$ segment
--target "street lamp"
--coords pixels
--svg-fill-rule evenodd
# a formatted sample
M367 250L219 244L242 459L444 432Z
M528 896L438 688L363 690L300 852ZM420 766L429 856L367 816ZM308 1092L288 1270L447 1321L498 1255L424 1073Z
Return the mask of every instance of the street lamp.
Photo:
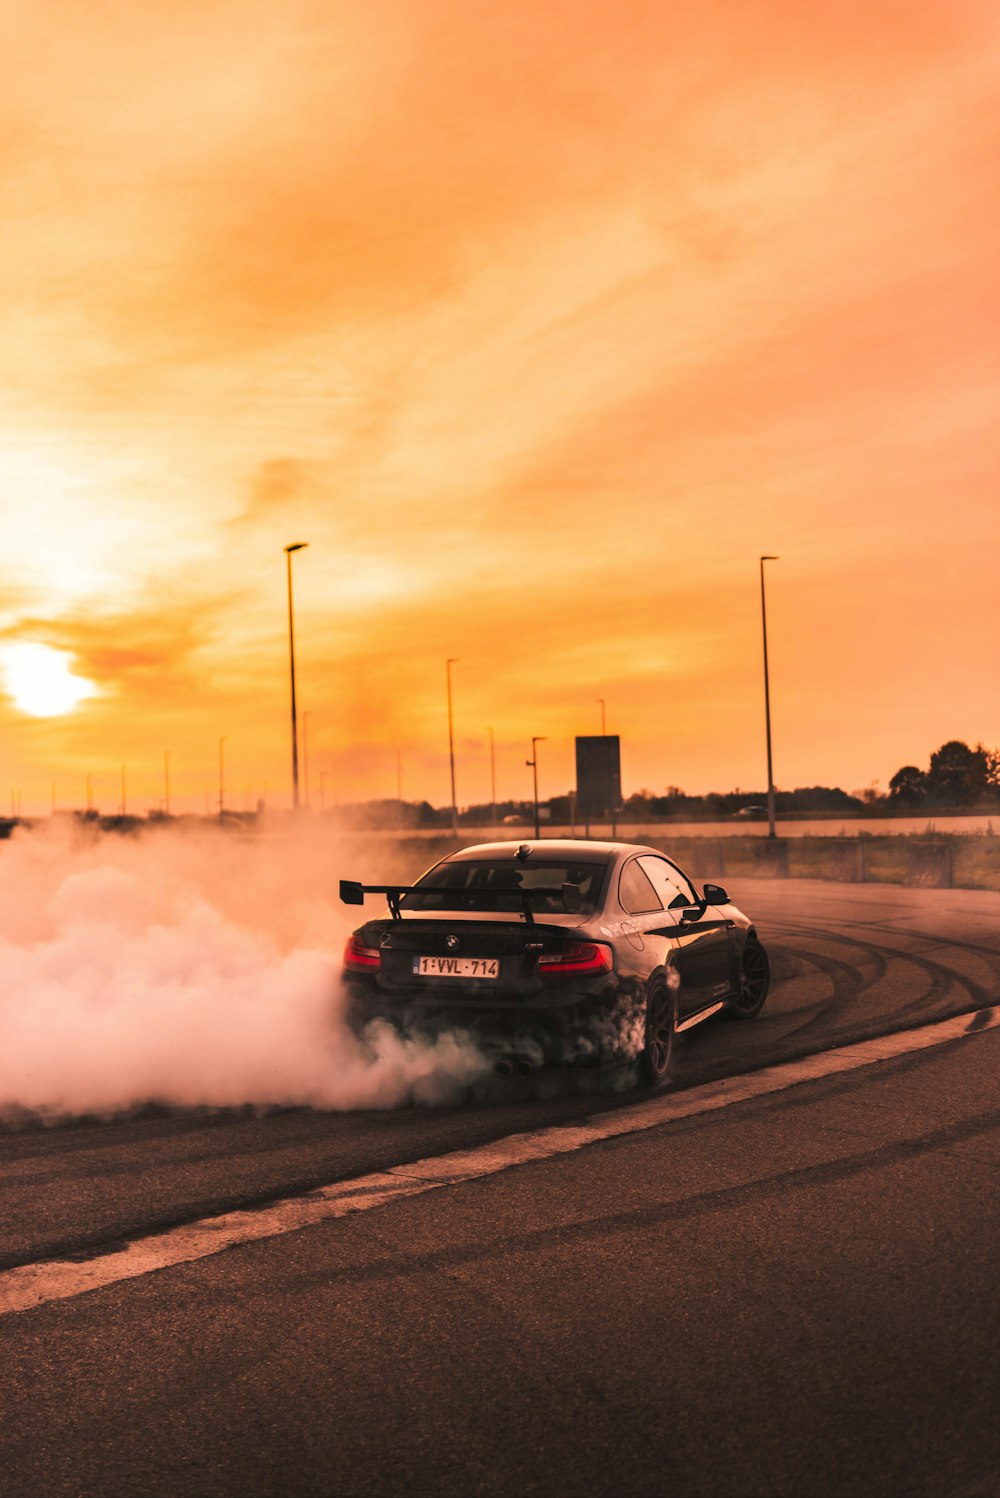
M292 768L293 788L293 808L297 811L299 804L299 790L295 672L292 581L292 553L305 548L310 543L298 542L284 547L287 565L287 586L291 695Z
M538 789L537 762L537 743L547 741L546 736L532 736L532 758L525 763L533 769L535 834L536 840L540 840L540 823Z
M226 741L226 737L220 737L218 743L218 793L219 817L221 822L224 812L224 746Z
M595 700L600 704L601 710L601 731L602 737L606 735L605 698L600 698Z
M457 838L458 832L458 820L455 777L452 694L451 668L460 658L448 658L446 665L448 719L450 768L452 808L452 832Z
M495 827L497 823L496 800L495 767L495 736L493 727L488 727L487 730L490 736L491 782L492 824Z
M781 559L775 556L760 556L760 566L761 605L762 615L766 734L767 754L767 782L769 838L775 838L775 800L773 778L768 656L764 569L764 562Z
M325 812L326 807L325 792L325 783L328 778L334 782L334 789L333 793L334 807L336 807L336 783L334 770L321 771L320 778L321 783L320 787L321 791L321 811Z

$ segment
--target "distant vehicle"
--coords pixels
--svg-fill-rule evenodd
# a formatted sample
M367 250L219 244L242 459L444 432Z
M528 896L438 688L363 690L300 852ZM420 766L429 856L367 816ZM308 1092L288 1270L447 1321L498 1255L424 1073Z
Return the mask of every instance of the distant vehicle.
M513 813L504 816L502 819L502 825L514 826L515 825L528 825L530 820L528 817L517 813Z
M458 851L433 866L414 885L369 886L342 880L339 895L346 904L362 905L367 894L386 897L389 912L357 927L343 953L350 1025L360 1035L370 1021L381 1018L405 1034L430 1035L453 1029L471 1033L491 1057L498 1075L527 1074L539 1066L618 1066L636 1061L643 1080L661 1084L669 1074L676 1036L720 1012L748 1020L760 1013L769 988L769 962L755 929L719 885L706 884L702 896L677 864L655 849L629 844L555 840L485 844Z
M754 819L765 818L769 815L767 807L751 805L743 807L732 814L736 817L740 817Z

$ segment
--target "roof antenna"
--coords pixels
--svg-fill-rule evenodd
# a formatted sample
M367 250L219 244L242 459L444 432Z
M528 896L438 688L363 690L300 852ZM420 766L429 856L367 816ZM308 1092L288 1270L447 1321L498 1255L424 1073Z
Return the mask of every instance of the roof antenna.
M515 856L518 861L521 862L525 861L531 852L530 845L522 843L518 848Z

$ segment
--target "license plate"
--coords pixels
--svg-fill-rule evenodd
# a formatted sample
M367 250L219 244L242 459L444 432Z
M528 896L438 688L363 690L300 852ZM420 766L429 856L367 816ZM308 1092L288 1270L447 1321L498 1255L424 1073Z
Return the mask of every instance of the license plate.
M419 956L413 958L413 971L415 975L439 978L467 978L494 979L499 976L500 968L499 959L437 956Z

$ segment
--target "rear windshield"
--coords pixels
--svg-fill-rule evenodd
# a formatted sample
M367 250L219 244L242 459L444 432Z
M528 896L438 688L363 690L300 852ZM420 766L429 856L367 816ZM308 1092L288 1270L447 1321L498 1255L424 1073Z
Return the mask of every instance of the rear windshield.
M446 863L437 866L420 879L414 891L402 897L400 904L405 909L482 909L518 912L523 910L524 894L528 895L532 911L590 914L597 908L606 870L606 863L544 859L516 865L510 858ZM579 897L565 895L563 885L574 885L579 891Z

